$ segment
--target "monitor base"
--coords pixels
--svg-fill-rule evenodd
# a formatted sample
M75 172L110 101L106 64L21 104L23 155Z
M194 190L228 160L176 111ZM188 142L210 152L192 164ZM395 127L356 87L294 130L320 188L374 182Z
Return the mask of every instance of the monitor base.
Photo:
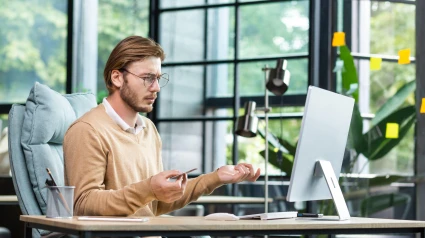
M315 168L315 176L324 176L332 197L334 204L340 220L350 220L350 214L348 209L337 179L334 172L332 165L329 161L325 160L317 160Z

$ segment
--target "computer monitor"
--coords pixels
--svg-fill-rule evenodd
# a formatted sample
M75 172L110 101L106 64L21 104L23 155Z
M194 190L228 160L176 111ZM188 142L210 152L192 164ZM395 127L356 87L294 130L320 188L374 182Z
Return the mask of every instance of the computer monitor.
M288 193L287 200L291 202L333 199L340 220L346 220L350 219L350 215L340 188L338 182L348 135L355 99L315 87L309 86L298 144L294 160Z

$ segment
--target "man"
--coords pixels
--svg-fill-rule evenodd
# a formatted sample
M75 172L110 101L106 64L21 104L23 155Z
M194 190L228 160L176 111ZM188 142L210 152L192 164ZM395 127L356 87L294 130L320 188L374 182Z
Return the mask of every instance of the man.
M181 172L176 170L163 171L161 155L161 140L155 126L148 118L140 116L138 112L150 112L160 88L168 79L161 78L161 63L165 57L163 50L157 43L149 39L137 36L132 36L123 40L113 49L104 69L104 79L110 95L100 104L73 123L69 128L64 139L65 179L67 185L75 186L74 201L74 211L76 215L128 215L155 216L167 213L183 207L191 201L197 200L200 195L212 193L214 189L224 184L245 181L256 181L260 174L260 170L255 171L252 165L242 163L235 166L223 166L214 172L202 175L194 179L188 180L186 174L173 181L169 179Z

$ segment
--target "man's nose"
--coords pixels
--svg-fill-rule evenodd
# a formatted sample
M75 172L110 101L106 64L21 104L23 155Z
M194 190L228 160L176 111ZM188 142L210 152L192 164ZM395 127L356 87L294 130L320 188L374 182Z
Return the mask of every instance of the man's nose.
M154 81L151 85L149 89L151 91L155 92L159 92L160 90L159 82L158 80L154 80Z

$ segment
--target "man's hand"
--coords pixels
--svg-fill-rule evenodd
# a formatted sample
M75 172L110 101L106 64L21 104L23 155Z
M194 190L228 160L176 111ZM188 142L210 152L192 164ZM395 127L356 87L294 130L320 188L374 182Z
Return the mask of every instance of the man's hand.
M226 183L236 183L244 181L249 181L253 182L257 180L260 175L260 169L258 168L256 172L251 164L244 163L240 163L236 165L228 165L220 167L217 172L221 182Z
M159 173L155 175L151 178L151 187L154 194L158 200L168 203L173 202L179 199L183 196L186 187L187 179L187 174L182 175L175 181L170 181L169 179L174 176L179 175L181 172L177 170L169 170L171 171L166 171Z

